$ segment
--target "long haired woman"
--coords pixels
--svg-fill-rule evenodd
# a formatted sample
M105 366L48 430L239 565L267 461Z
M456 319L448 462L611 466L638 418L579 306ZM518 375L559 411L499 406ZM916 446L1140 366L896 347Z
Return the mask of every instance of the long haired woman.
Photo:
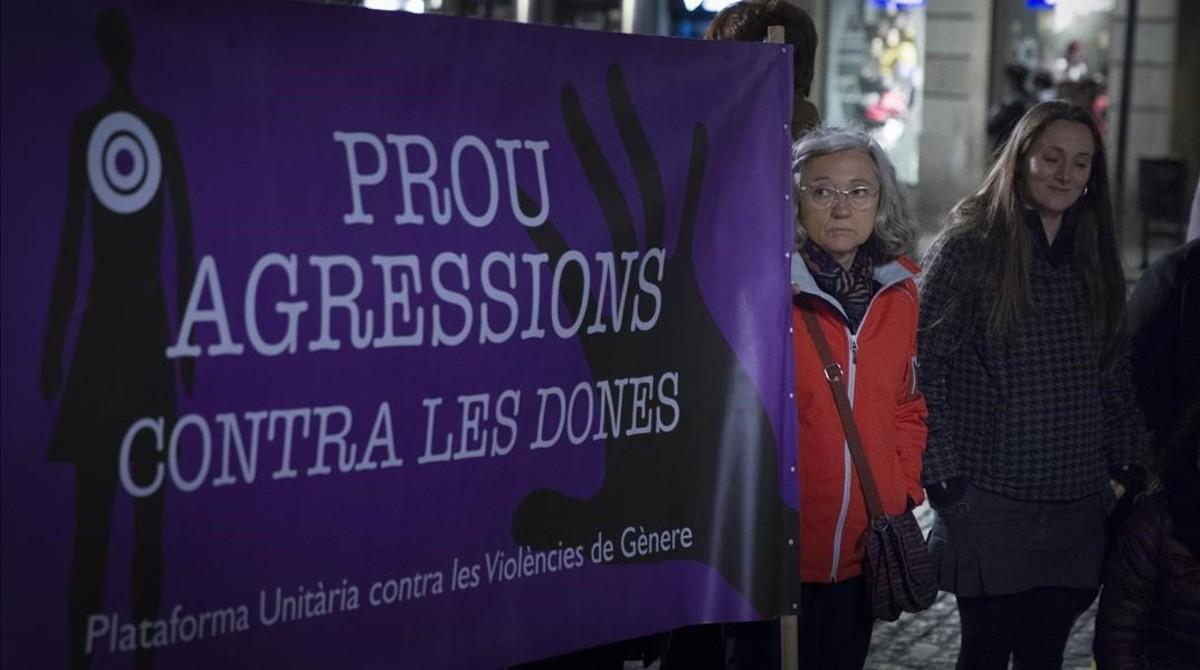
M928 405L928 440L921 477L937 514L930 541L942 589L956 594L963 627L958 668L1007 668L1010 655L1018 668L1058 668L1074 621L1096 596L1104 554L1106 514L1122 491L1143 475L1143 419L1135 403L1122 327L1125 283L1117 247L1102 138L1090 113L1075 105L1059 101L1037 104L1020 121L977 192L961 201L951 212L949 224L926 258L919 326L920 384Z

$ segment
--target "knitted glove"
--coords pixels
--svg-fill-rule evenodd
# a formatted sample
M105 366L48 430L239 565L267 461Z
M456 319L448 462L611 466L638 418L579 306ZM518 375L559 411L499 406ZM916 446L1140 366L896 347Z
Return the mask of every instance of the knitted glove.
M963 498L967 489L967 480L962 477L954 477L934 484L926 488L926 493L932 507L939 510L954 504Z
M1125 492L1125 496L1135 497L1145 490L1147 475L1146 470L1138 464L1126 464L1125 465L1113 467L1109 473L1111 478L1123 486Z

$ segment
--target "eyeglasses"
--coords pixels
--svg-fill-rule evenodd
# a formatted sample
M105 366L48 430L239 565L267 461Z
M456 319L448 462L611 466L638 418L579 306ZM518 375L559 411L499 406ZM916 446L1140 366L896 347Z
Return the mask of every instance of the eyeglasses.
M845 197L852 208L856 210L867 210L875 203L878 193L877 189L859 185L849 189L840 189L829 186L817 186L805 185L798 188L802 192L806 193L812 204L821 209L828 209L833 207L839 197Z

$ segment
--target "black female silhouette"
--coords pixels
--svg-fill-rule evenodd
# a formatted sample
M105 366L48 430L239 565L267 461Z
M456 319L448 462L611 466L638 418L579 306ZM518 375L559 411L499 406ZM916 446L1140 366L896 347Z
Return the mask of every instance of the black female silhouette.
M99 50L112 75L109 96L80 114L71 130L66 214L62 232L44 347L41 381L44 397L51 400L61 387L63 350L75 303L84 219L90 214L93 255L92 270L77 340L50 445L50 461L75 464L75 535L67 603L68 644L71 668L86 668L91 658L85 647L88 615L104 613L104 580L122 440L128 427L141 417L167 417L168 425L175 412L175 372L165 353L170 335L161 260L165 202L170 202L175 228L178 304L185 304L194 270L190 212L182 164L170 120L140 104L133 94L129 77L133 56L132 34L124 14L111 10L98 16L96 31ZM135 498L131 581L133 622L156 617L161 599L163 493ZM132 446L129 476L144 487L160 472L161 454L152 443L140 442ZM148 649L135 653L136 667L151 667L153 657ZM180 368L184 386L190 393L193 373L188 359Z

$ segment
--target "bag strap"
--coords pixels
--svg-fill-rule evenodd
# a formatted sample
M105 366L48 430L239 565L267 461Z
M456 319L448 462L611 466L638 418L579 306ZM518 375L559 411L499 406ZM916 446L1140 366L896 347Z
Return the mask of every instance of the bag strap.
M843 428L846 440L856 468L863 491L869 515L873 519L883 515L884 511L878 489L868 462L862 440L852 413L844 380L844 372L842 366L835 362L828 342L810 306L806 304L806 299L802 298L800 308L801 313L824 367L824 375L830 386Z

